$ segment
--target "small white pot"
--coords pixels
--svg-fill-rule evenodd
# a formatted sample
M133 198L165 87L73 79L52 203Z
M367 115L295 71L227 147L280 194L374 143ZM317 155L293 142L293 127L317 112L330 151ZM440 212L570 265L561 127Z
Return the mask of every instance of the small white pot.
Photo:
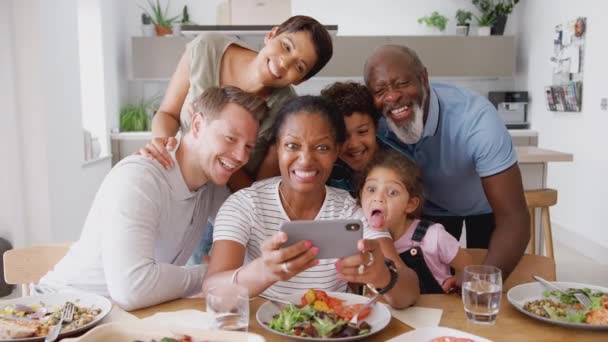
M469 26L463 25L465 26L456 26L456 32L455 30L456 35L465 36L467 36L469 32Z
M482 27L478 27L478 36L490 36L491 32L491 27L489 26L480 26Z
M142 35L145 37L155 37L156 35L155 27L153 24L143 25L142 23L141 27L142 31Z

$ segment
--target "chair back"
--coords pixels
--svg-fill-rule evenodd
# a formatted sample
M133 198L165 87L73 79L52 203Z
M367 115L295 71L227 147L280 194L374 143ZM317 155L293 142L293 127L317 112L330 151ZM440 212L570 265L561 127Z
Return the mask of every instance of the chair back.
M537 275L551 281L556 280L556 268L554 260L548 257L530 254L524 254L519 262L507 279L503 279L503 292L507 292L511 288L517 285L534 281L532 277L533 275ZM465 249L472 256L474 264L483 264L487 253L487 249Z
M552 233L550 218L549 207L555 205L557 202L557 190L548 188L546 189L541 189L527 190L524 192L530 217L530 234L531 236L527 251L533 254L545 255L544 250L546 250L546 255L554 260L554 255ZM539 230L536 229L537 217L536 213L539 208L541 216ZM540 249L537 249L536 237L542 237L541 243L538 244ZM542 228L542 234L536 233L541 231Z
M17 284L21 285L23 297L29 295L29 284L36 282L56 265L69 250L71 243L61 243L59 244L39 245L23 248L19 248L6 251L3 257L4 277L7 284Z

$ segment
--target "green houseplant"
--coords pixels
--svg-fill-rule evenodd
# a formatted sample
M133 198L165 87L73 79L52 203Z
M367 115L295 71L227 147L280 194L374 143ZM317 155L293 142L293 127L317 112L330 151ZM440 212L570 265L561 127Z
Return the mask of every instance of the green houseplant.
M448 18L440 14L436 11L435 11L430 14L432 15L422 17L418 19L418 24L423 24L423 23L427 25L427 27L433 27L437 28L441 32L445 31L446 26L448 21Z
M503 35L508 15L511 13L514 7L520 0L472 0L473 5L478 9L481 15L478 19L478 23L482 17L484 23L490 23L491 29L491 34L496 35Z
M172 33L172 23L178 20L180 16L179 15L171 17L169 17L168 13L168 9L169 3L168 1L163 11L159 0L156 0L156 4L151 0L147 0L148 5L150 9L146 9L140 6L141 9L150 17L152 21L155 25L157 35L159 36L168 35Z
M147 111L151 104L143 100L136 104L127 104L121 108L120 115L120 131L123 132L142 131L146 131L150 130L150 119Z
M460 9L456 12L456 13L455 17L457 21L456 32L459 35L468 35L469 31L470 23L471 18L472 20L472 12Z

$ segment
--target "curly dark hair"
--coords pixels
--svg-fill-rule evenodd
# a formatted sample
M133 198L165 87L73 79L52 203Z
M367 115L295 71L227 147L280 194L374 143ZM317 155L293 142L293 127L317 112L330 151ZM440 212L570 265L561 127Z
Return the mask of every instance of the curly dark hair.
M358 197L357 202L361 206L361 195L368 175L376 168L384 168L389 169L395 172L399 175L401 181L405 186L410 198L417 197L421 200L418 207L414 212L408 214L408 218L416 219L421 217L424 202L423 183L420 169L415 162L398 152L393 150L383 151L377 153L374 158L366 167L358 180L357 191Z
M371 117L376 127L381 114L379 113L374 104L373 98L366 87L362 84L354 82L336 82L323 89L321 92L321 96L325 97L334 103L337 108L338 112L341 116L350 116L355 112L367 114Z

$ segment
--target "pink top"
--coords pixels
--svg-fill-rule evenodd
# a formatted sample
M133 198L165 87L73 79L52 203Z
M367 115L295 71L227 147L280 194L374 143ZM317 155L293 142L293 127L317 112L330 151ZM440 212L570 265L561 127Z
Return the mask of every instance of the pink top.
M403 236L393 243L399 255L411 248L419 245L423 253L426 264L440 285L448 278L452 276L450 270L450 264L456 256L460 247L460 243L451 235L447 232L441 224L435 223L429 227L426 234L420 243L412 241L413 234L420 220L414 220L411 225Z

